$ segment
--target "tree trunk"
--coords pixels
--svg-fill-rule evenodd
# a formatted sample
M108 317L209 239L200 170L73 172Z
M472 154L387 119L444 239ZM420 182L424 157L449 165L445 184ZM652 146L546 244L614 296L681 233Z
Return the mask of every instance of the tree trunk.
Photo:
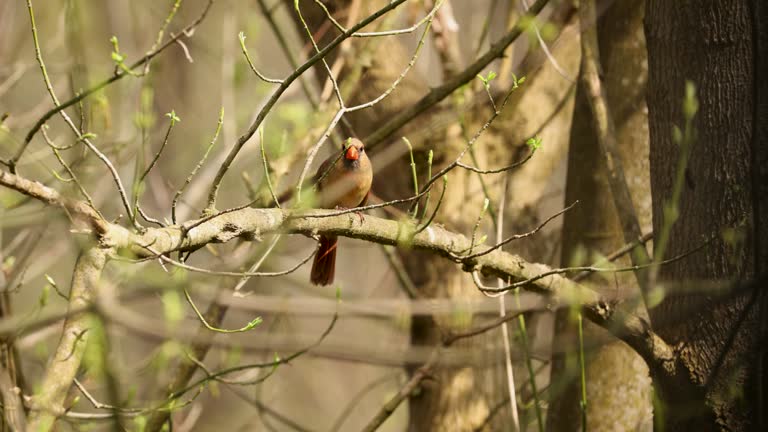
M683 97L686 79L695 84L701 104L693 125L696 131L680 207L680 218L672 228L667 257L678 255L701 243L705 237L715 235L716 239L702 251L663 267L660 278L671 280L704 279L745 281L765 273L767 264L768 230L765 225L766 187L766 131L768 127L765 77L758 76L758 66L765 72L766 10L765 2L742 0L718 1L671 1L648 0L645 25L649 57L649 85L648 92L654 225L654 232L659 233L665 223L664 208L670 197L680 148L672 139L672 125L683 126ZM765 409L765 386L760 385L761 362L765 363L765 354L760 352L761 321L765 321L765 289L742 290L724 300L705 295L667 297L651 314L654 329L676 349L684 372L674 379L656 378L657 390L666 407L664 415L657 420L669 430L765 430L765 422L756 416Z
M641 225L646 232L651 229L651 200L649 188L647 108L644 99L647 80L644 37L642 32L643 0L613 3L598 20L599 47L609 105L615 120L619 149ZM603 157L592 127L591 113L583 89L578 86L568 160L565 205L580 200L580 205L564 215L561 266L588 265L601 253L605 254L623 245L624 238L609 186ZM633 431L647 429L651 418L650 383L647 367L640 357L620 341L587 354L587 406L588 430ZM558 342L554 350L550 406L547 425L549 431L575 431L581 429L578 345L571 343L563 354L563 336L575 342L578 336L573 311L565 309L558 312L555 333ZM640 295L632 273L622 273L616 275L594 274L591 279L608 298ZM586 343L587 347L605 338L605 332L585 321ZM629 258L624 258L618 265L630 265ZM629 412L628 405L637 408Z

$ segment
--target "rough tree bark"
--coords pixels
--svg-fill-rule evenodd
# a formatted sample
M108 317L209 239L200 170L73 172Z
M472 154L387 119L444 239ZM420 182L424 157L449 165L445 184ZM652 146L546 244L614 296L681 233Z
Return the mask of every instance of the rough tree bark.
M645 25L649 58L649 84L648 93L653 201L654 231L658 232L664 224L664 210L674 179L679 150L672 138L672 126L683 124L682 105L685 80L691 80L696 86L701 106L693 124L696 132L680 206L680 218L672 229L667 256L674 256L707 236L715 234L719 237L703 252L664 267L660 274L663 279L712 279L749 280L765 273L767 265L768 229L765 223L765 207L768 202L766 166L767 148L765 140L768 129L765 80L758 71L766 71L767 9L763 2L745 0L672 2L648 0ZM766 316L764 287L758 287L718 301L705 295L669 297L651 313L654 328L669 343L675 346L685 372L672 379L656 380L656 387L667 409L657 420L669 430L765 430L765 420L757 415L765 409L765 400L759 397L765 390L760 381L765 364L764 346L765 328L759 326Z

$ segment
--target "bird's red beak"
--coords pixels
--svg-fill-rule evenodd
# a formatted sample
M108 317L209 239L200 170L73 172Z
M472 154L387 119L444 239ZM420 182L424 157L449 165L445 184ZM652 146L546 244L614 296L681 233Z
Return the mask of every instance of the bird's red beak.
M350 145L346 151L345 155L345 159L354 161L359 159L359 152L357 148L353 145Z

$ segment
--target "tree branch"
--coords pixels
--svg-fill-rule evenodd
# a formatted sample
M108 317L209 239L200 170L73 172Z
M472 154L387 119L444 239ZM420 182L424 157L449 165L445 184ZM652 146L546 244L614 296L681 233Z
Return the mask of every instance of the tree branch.
M440 86L433 89L418 101L392 118L374 132L365 138L366 147L373 149L407 123L448 96L461 86L472 80L490 63L497 58L502 56L507 47L515 41L524 32L525 27L519 22L501 39L494 44L486 53L465 69ZM549 1L547 0L538 0L527 10L530 15L537 15Z
M21 400L19 387L14 385L12 378L8 369L0 366L0 395L2 396L4 424L8 426L11 431L20 431L25 430L26 418L23 405Z
M173 226L146 229L141 233L133 232L124 227L98 219L101 229L98 238L102 246L129 252L134 256L151 258L177 251L194 250L211 243L223 243L234 239L259 240L262 235L273 233L301 234L312 236L319 234L330 234L376 243L421 249L444 257L462 265L464 270L502 278L513 283L530 279L525 288L548 296L550 306L555 307L560 304L583 304L593 312L586 314L598 324L613 331L615 335L634 347L641 347L647 356L672 351L662 340L641 325L622 325L618 332L612 304L608 315L604 311L608 305L597 292L558 274L544 264L530 263L519 256L496 249L488 253L489 246L476 246L477 256L461 257L462 253L470 248L472 241L463 235L452 232L440 226L430 226L418 233L413 223L395 221L368 216L362 221L351 213L328 216L333 210L294 211L282 209L260 209L246 207ZM46 203L68 209L86 209L81 211L92 220L92 209L83 202L63 199L55 190L0 170L0 183ZM655 363L663 362L662 358Z
M89 335L90 317L85 313L69 316L65 322L60 341L55 353L48 365L38 393L31 398L29 424L27 429L35 432L51 430L56 418L64 414L67 409L63 405L81 362ZM75 266L70 294L69 309L87 307L94 299L98 282L108 254L108 250L100 247L91 247L80 255Z
M104 234L107 229L108 223L102 219L100 215L87 203L83 201L69 199L63 196L56 190L38 182L29 180L4 170L0 170L0 185L4 186L49 205L60 208L66 212L71 216L75 216L85 220L98 234Z
M583 32L581 36L582 56L580 83L586 94L592 114L593 126L598 143L604 155L609 184L626 243L640 242L643 235L629 190L617 146L614 123L607 101L605 90L600 77L599 52L597 34L597 25L594 0L586 0L581 3L579 11ZM638 243L630 256L634 265L644 265L651 262L648 252L642 243ZM646 304L648 304L647 270L640 270L635 273Z

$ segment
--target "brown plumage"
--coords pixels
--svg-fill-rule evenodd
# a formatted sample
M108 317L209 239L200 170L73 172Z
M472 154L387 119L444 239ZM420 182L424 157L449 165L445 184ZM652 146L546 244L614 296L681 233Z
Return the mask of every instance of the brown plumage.
M318 207L327 209L342 208L355 208L366 204L372 181L372 167L361 140L350 138L340 153L334 153L320 165L315 178L318 182L319 200ZM336 236L320 235L320 246L313 262L310 279L313 284L320 285L328 285L333 283L335 271L335 263L338 241Z

